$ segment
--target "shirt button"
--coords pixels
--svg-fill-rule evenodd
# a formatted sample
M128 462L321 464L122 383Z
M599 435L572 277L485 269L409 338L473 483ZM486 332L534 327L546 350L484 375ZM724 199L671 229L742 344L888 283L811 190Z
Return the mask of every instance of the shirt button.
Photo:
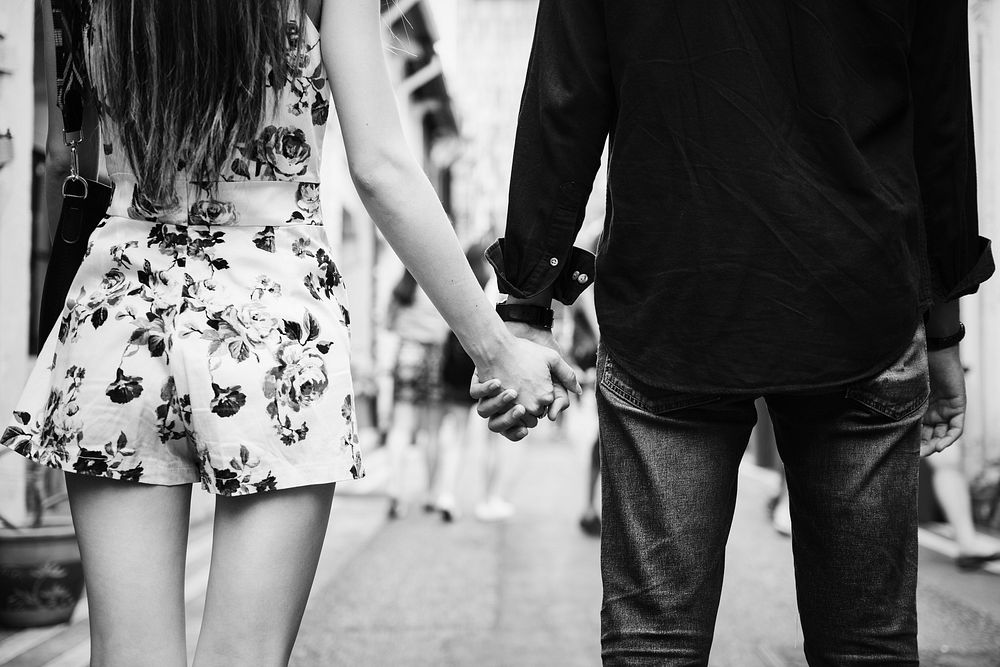
M577 278L577 281L581 284L585 284L589 281L589 276L586 274L581 273Z
M558 266L559 262L560 261L556 258L554 257L549 260L550 266L554 267Z
M578 270L573 272L572 277L573 280L578 280L580 275L580 270L579 272Z

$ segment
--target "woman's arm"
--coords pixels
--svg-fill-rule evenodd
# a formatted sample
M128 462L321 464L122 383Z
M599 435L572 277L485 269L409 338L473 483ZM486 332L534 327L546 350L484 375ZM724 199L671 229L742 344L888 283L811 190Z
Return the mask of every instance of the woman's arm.
M551 373L562 383L578 391L578 384L570 368L554 352L515 338L507 331L480 287L465 258L459 242L435 192L409 149L401 127L397 106L384 61L378 0L325 0L321 21L322 55L327 70L344 139L350 171L361 198L376 224L443 316L475 362L481 377L495 378L518 392L518 402L537 415L553 400Z
M53 20L50 0L42 0L41 15L44 43L44 60L48 107L48 126L46 148L45 187L50 239L54 237L62 206L62 183L69 173L71 154L63 139L63 123L61 111L57 105L56 82L55 43ZM92 104L84 109L82 132L85 140L78 148L81 175L96 180L97 175L100 142L96 109Z

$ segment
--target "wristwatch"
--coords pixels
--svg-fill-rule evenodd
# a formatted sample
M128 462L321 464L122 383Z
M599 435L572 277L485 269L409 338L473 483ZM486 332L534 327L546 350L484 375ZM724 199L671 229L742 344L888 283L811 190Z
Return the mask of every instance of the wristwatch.
M937 337L927 336L927 347L928 351L938 351L952 347L958 344L964 339L966 331L964 325L960 322L958 331L952 335L941 337Z
M552 309L544 306L525 304L513 304L501 303L496 305L496 310L501 319L506 322L518 322L546 329L551 329L553 325L554 314Z

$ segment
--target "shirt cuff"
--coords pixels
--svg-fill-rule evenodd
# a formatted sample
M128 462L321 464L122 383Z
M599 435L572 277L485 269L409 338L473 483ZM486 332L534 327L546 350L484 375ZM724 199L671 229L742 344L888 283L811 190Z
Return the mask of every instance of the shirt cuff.
M949 289L947 285L939 293L940 297L934 300L939 303L952 301L966 295L975 293L978 289L980 284L990 277L994 273L995 267L994 260L991 249L991 240L979 236L980 251L979 256L972 268L965 276Z
M500 292L516 298L526 299L536 296L549 287L553 286L553 298L566 305L571 305L594 280L596 260L594 254L574 246L565 262L555 258L543 258L527 272L530 277L523 281L516 280L506 269L504 258L504 238L499 238L485 252L486 257L496 273Z

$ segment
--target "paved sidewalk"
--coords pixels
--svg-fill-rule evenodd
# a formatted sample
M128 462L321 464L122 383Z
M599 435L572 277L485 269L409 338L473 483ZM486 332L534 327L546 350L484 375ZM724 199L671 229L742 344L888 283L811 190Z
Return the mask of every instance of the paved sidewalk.
M453 524L445 524L435 515L417 511L387 524L328 586L315 588L292 660L295 665L389 666L599 665L598 619L600 600L599 541L583 535L576 524L584 493L585 458L565 444L537 440L519 446L525 449L511 497L518 512L505 523L482 523L466 515ZM467 509L477 497L474 488L462 494ZM474 455L465 469L472 478L477 467Z

